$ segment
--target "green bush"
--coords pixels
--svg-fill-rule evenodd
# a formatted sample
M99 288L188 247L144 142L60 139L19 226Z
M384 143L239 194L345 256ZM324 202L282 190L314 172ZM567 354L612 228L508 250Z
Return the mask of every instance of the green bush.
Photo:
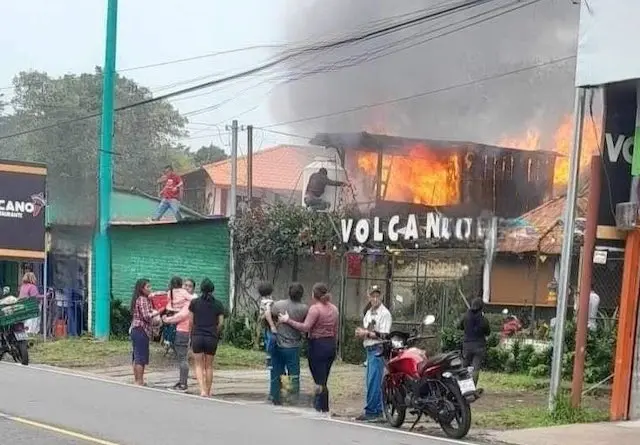
M132 315L130 309L127 305L123 304L122 300L116 298L112 298L111 303L110 312L111 336L117 339L127 338L129 334L129 330L132 319Z
M343 332L344 333L341 347L342 349L343 361L347 363L356 364L360 364L364 362L366 358L365 352L363 347L362 340L355 337L354 333L356 328L361 325L361 320L357 318L345 320Z
M222 338L225 343L229 344L242 349L250 349L257 348L261 345L256 342L256 322L251 320L251 318L246 316L231 316L225 320ZM262 338L257 341L261 342Z

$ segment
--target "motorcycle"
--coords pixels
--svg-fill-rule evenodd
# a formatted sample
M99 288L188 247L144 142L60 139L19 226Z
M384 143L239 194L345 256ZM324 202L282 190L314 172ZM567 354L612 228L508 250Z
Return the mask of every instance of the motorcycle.
M29 364L29 347L28 336L23 322L29 319L39 315L39 303L37 299L29 298L19 300L12 296L7 295L3 292L5 294L0 302L0 360L2 360L6 354L10 355L16 363L20 363L25 366Z
M417 417L410 429L414 428L425 414L437 422L448 437L462 440L467 434L471 425L471 411L470 404L479 398L472 376L473 368L464 367L460 351L436 355L429 358L423 350L411 346L424 337L393 331L383 343L382 353L384 357L387 371L383 381L383 400L385 417L391 426L398 428L404 424L408 410ZM428 315L422 323L428 326L435 322L434 315Z

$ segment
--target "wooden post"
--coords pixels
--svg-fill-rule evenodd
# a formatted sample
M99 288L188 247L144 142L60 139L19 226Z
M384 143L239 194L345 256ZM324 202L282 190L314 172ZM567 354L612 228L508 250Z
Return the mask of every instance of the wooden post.
M628 234L625 245L623 277L620 301L620 307L615 357L614 373L610 409L610 418L613 422L628 419L634 350L638 306L638 296L640 281L640 229L635 229Z

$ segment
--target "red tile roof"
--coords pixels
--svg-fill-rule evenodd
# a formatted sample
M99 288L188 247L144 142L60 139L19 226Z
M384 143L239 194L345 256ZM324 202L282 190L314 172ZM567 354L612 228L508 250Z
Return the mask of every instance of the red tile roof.
M314 161L315 157L326 150L315 147L308 147L285 145L279 145L254 152L253 158L253 187L277 190L302 190L302 172L305 166ZM231 163L228 159L203 166L203 168L216 186L231 186ZM237 163L237 185L243 187L247 186L247 168L246 157L240 157Z
M566 199L564 195L550 200L521 216L520 220L524 223L522 227L510 228L499 234L498 247L499 252L522 253L537 252L539 239L544 236L540 246L542 254L560 254L562 246L563 225L555 223L563 216ZM577 199L576 218L582 218L586 215L587 199L586 189Z

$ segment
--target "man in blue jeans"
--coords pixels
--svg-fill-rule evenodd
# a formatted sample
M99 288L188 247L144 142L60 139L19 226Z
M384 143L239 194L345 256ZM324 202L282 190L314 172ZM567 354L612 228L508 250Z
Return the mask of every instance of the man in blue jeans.
M180 203L183 193L184 184L181 177L174 172L172 165L167 165L164 169L163 175L158 179L157 183L163 185L160 195L161 201L156 210L152 218L153 221L159 221L169 209L173 213L176 220L178 221L182 220L182 215L180 211Z
M363 328L357 328L355 333L357 337L364 339L363 344L366 351L366 403L364 413L356 420L373 422L383 420L383 403L382 386L385 368L384 359L380 354L382 346L382 339L391 332L392 318L390 311L382 304L381 293L378 287L374 285L369 294L370 307L366 312L363 319Z
M300 394L300 350L303 340L302 333L284 322L276 325L276 346L271 354L270 397L273 405L281 405L281 377L286 371L290 379L291 385L291 393L294 403ZM288 313L290 318L303 323L308 311L308 306L301 302L304 292L303 286L298 283L292 283L289 288L289 299L274 302L266 317L270 325L281 315Z

